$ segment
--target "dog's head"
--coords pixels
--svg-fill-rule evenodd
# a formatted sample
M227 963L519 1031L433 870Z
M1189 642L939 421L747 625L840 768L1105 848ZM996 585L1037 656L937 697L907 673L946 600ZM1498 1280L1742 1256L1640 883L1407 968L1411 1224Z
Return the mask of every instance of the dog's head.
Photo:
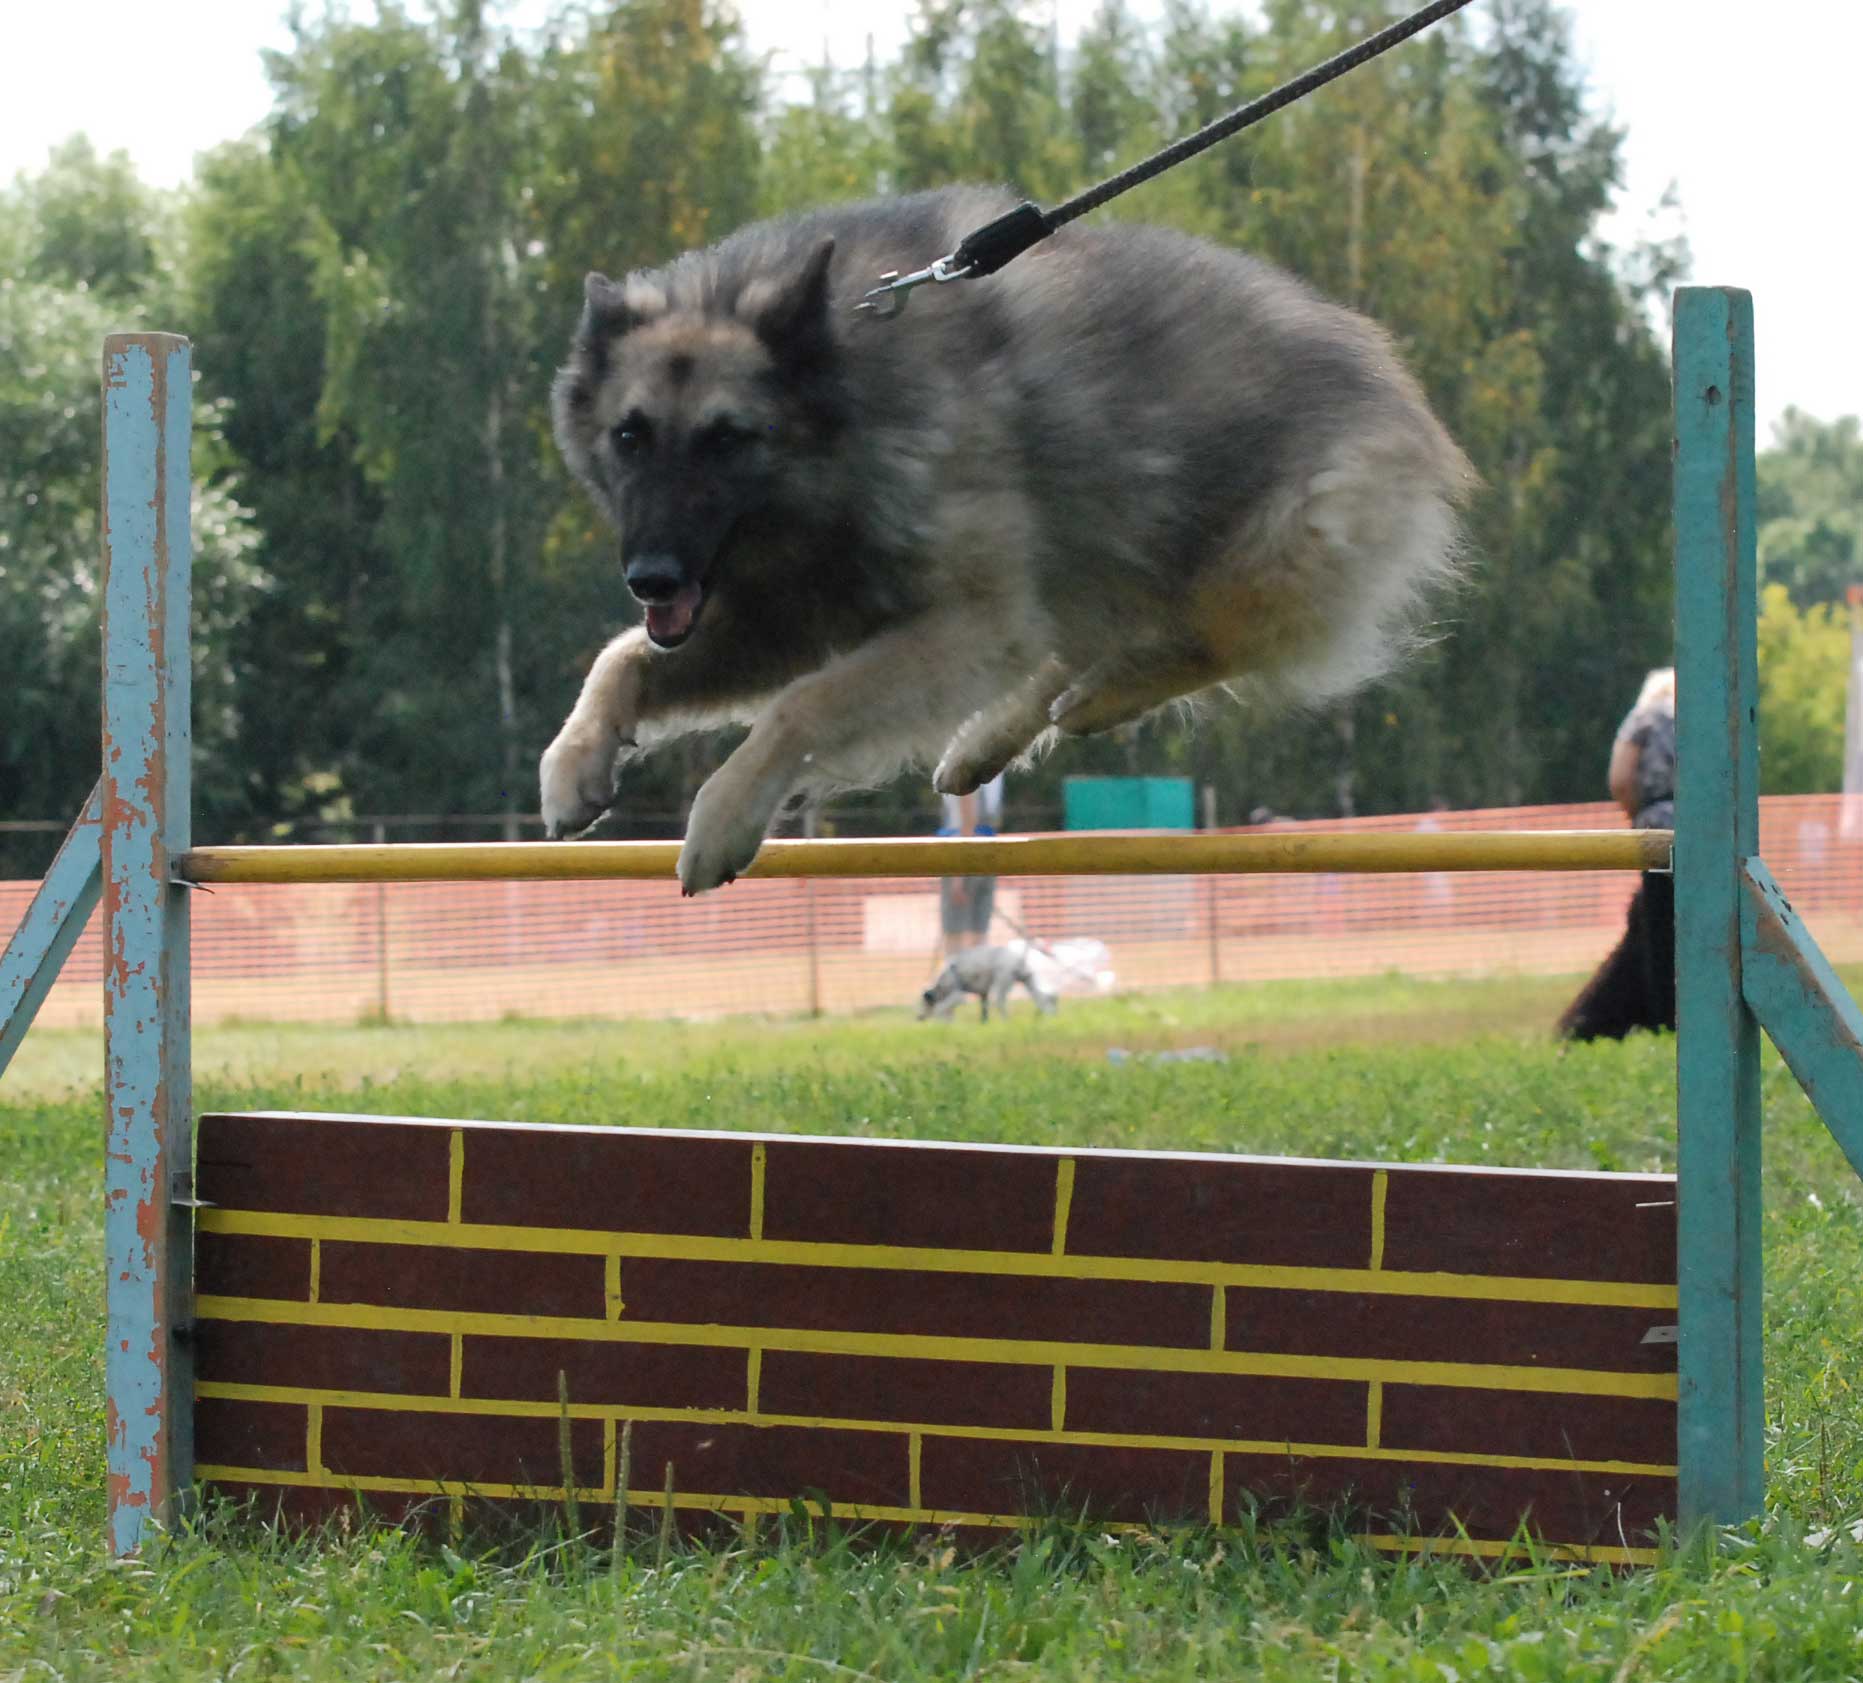
M947 966L930 986L923 991L917 1016L920 1021L939 1013L940 1009L960 991L955 967Z
M730 588L733 550L797 483L798 466L827 447L838 420L824 393L831 388L835 345L829 322L829 272L835 242L826 238L805 252L789 251L750 274L722 275L712 254L689 255L662 271L633 275L619 282L591 273L570 359L552 388L555 434L566 461L618 531L626 585L645 608L648 635L660 647L674 647L692 635L711 592Z

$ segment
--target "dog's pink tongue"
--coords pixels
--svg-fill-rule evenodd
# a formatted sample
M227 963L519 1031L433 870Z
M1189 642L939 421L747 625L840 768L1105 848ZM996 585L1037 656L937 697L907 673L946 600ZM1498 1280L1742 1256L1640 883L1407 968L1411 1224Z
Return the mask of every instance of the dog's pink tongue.
M682 587L669 602L647 606L646 614L647 626L651 635L661 641L681 637L690 629L701 599L701 587L696 583L688 583Z

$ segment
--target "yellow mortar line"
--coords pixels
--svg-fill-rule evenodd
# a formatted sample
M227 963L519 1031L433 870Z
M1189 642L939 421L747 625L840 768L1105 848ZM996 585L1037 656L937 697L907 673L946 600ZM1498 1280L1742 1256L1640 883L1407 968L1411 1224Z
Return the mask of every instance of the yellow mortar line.
M1056 1164L1056 1184L1051 1255L1060 1257L1067 1254L1067 1235L1076 1170L1075 1159L1062 1157Z
M1381 1169L1374 1172L1372 1189L1370 1271L1382 1272L1386 1238L1386 1208L1389 1186L1388 1171Z
M298 1238L626 1257L671 1261L705 1261L1053 1278L1341 1292L1584 1306L1673 1309L1677 1303L1676 1285L1668 1284L1396 1270L1242 1264L1040 1253L647 1234L204 1209L198 1212L197 1229L219 1235Z
M749 1411L658 1408L625 1404L570 1404L571 1419L630 1420L699 1425L743 1424L752 1426L857 1431L894 1435L1101 1448L1129 1448L1283 1456L1293 1458L1393 1461L1537 1471L1559 1471L1654 1477L1676 1477L1675 1466L1614 1460L1582 1460L1276 1440L1256 1440L1024 1428L963 1426L833 1417L796 1416ZM563 1412L556 1402L429 1397L204 1381L196 1388L201 1398L422 1413L556 1419Z
M200 1464L195 1471L200 1480L354 1492L563 1501L566 1494L562 1486L305 1474L218 1464ZM930 1525L1027 1529L1046 1522L1030 1516L835 1502L826 1505L829 1516L858 1521L887 1521ZM1382 1550L1499 1558L1526 1551L1516 1542L1465 1538L1402 1538L1385 1534L1360 1534L1354 1539ZM674 1508L743 1514L791 1513L796 1499L674 1492ZM1602 1545L1545 1543L1546 1557L1613 1564L1655 1564L1660 1558L1659 1550ZM664 1491L631 1492L631 1504L652 1508L667 1505ZM1152 1529L1132 1522L1115 1522L1098 1528L1124 1534ZM577 1497L599 1502L606 1495L602 1490L577 1488ZM819 1513L823 1504L803 1498L808 1510Z
M465 1143L464 1130L455 1129L451 1132L449 1148L449 1180L447 1225L456 1227L462 1224Z
M748 1349L753 1346L809 1354L904 1357L1026 1366L1090 1366L1138 1372L1182 1372L1403 1383L1494 1390L1675 1399L1676 1374L1227 1351L1179 1346L1137 1346L1050 1340L840 1332L823 1330L496 1314L343 1304L317 1304L203 1295L196 1300L196 1319L369 1330L576 1338L592 1342Z

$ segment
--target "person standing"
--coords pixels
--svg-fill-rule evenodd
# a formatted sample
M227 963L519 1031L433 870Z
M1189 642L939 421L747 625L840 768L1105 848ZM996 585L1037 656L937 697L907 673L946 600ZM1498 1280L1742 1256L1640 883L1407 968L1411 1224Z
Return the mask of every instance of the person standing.
M1561 1017L1557 1033L1567 1039L1621 1038L1635 1028L1674 1030L1676 1025L1674 884L1671 872L1645 871L1629 905L1624 937ZM1649 672L1638 698L1616 733L1607 774L1609 793L1637 829L1673 829L1677 758L1674 668L1666 667Z
M996 883L995 876L962 876L941 878L940 911L946 958L960 951L985 944L993 915ZM1003 816L1003 777L999 775L970 795L943 797L943 821L937 833L941 836L997 835Z

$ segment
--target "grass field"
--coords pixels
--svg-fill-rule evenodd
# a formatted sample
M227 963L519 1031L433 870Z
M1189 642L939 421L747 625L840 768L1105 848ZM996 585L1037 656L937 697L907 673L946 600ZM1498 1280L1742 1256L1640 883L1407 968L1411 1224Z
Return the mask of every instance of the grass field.
M284 1538L225 1512L119 1566L102 1556L101 1130L94 1035L35 1035L0 1085L0 1683L29 1678L1011 1678L1596 1678L1831 1679L1863 1676L1862 1548L1849 1534L1863 1513L1863 1410L1855 1391L1863 1332L1863 1212L1851 1174L1776 1060L1767 1059L1768 1514L1762 1523L1694 1544L1653 1570L1620 1576L1530 1559L1488 1569L1369 1556L1320 1517L1285 1529L1120 1537L1054 1530L981 1555L787 1526L698 1546L641 1536L626 1553L553 1534L491 1554L360 1528L309 1540ZM200 1036L197 1105L325 1107L395 1113L1630 1169L1673 1166L1673 1045L1652 1039L1561 1052L1543 1031L1568 989L1558 982L1432 983L1372 979L1068 1004L1057 1019L916 1026L894 1012L832 1023L482 1024L460 1029L230 1027ZM1110 1061L1107 1052L1216 1047L1228 1061Z

